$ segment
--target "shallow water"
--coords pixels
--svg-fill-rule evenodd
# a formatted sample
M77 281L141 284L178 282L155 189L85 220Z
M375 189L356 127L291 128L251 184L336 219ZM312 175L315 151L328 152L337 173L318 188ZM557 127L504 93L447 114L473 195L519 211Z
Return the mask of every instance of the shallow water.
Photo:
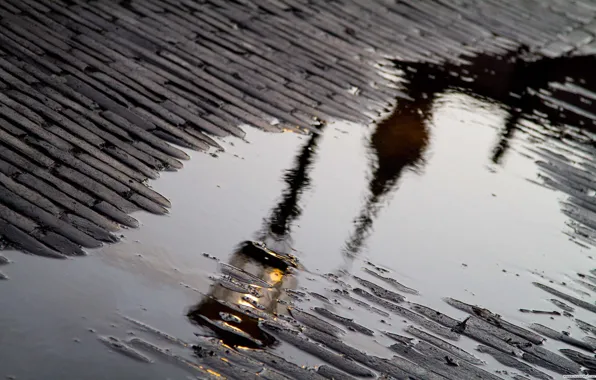
M11 280L0 283L0 326L9 326L0 332L0 376L14 376L18 379L170 379L187 378L188 372L155 357L150 365L110 351L97 336L115 336L125 339L138 334L195 362L191 348L175 347L170 342L143 331L122 316L133 318L192 344L196 334L214 336L215 332L187 317L188 312L201 307L207 293L237 304L239 295L211 286L220 271L219 261L268 277L280 288L315 293L336 301L328 304L311 294L294 303L299 307L323 306L375 330L373 339L348 331L343 341L380 356L390 357L390 339L378 333L387 330L403 335L403 317L378 315L344 300L331 290L340 287L322 276L329 273L356 287L352 274L383 284L361 269L385 268L384 274L421 293L407 298L461 320L466 314L447 305L441 298L451 297L487 308L511 322L525 327L534 322L581 336L572 318L520 313L519 308L552 311L558 309L547 300L554 297L532 285L532 281L566 283L558 288L592 303L593 294L576 282L578 272L585 273L594 268L589 236L574 233L562 202L569 202L569 194L544 185L557 181L578 190L568 172L547 172L538 160L560 165L565 160L544 151L563 152L576 168L593 159L589 145L560 139L561 124L551 118L538 122L524 116L511 129L510 118L517 108L496 96L444 83L436 88L414 87L422 79L410 78L413 103L401 99L397 110L378 126L363 126L337 121L324 127L320 135L271 134L249 129L246 140L230 139L221 142L227 151L194 155L180 173L167 173L151 187L170 198L174 206L167 217L136 213L142 228L123 232L123 242L90 252L89 257L60 262L9 251L3 253L14 262L1 269ZM278 253L296 255L302 267L293 275L264 270L260 264L238 253L242 242L262 239ZM271 348L299 365L318 366L322 361L284 343ZM504 369L487 355L474 352L475 344L466 337L458 345L489 363L486 370ZM285 304L277 304L278 293L273 293L266 310L285 313ZM594 315L577 307L575 316L591 323ZM554 350L564 346L549 339L545 347Z

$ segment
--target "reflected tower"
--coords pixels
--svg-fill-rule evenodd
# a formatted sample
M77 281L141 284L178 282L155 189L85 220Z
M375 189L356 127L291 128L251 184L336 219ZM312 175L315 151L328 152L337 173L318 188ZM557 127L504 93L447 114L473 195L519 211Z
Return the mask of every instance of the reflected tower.
M374 220L387 202L390 194L397 186L400 178L405 170L418 170L424 163L423 156L429 142L429 135L428 120L432 103L424 89L412 86L410 92L411 100L400 100L396 110L378 124L371 136L368 149L372 168L372 174L367 189L367 194L359 216L354 221L354 230L345 244L343 251L350 262L359 253L367 238L372 232Z
M450 90L455 90L489 102L498 104L508 112L494 147L490 153L490 160L495 164L501 164L521 121L525 119L540 122L547 118L551 126L561 126L571 123L595 131L594 123L582 119L587 115L572 115L564 110L575 109L574 103L578 103L578 91L582 91L581 83L596 85L596 74L593 69L596 59L592 56L532 59L524 47L503 56L478 54L466 66L447 63L441 65L419 62L395 62L396 67L403 71L407 93L411 99L400 100L395 111L378 125L371 136L369 149L372 166L372 176L368 186L368 193L359 215L354 221L354 229L344 247L344 253L349 263L359 253L372 230L374 221L404 171L410 169L416 170L424 164L424 152L429 142L429 131L428 122L432 117L433 102L441 95ZM549 103L554 83L567 83L567 93L559 91L557 97L565 100L556 104ZM593 99L584 99L584 105L596 99L596 94L592 93ZM584 93L583 97L589 97L590 93ZM565 136L554 136L557 140ZM567 99L573 104L566 103Z

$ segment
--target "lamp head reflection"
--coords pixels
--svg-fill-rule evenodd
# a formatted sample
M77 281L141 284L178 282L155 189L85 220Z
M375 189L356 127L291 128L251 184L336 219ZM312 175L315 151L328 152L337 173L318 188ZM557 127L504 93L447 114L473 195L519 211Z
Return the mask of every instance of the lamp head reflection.
M210 329L229 346L241 346L257 348L273 345L276 341L273 337L259 328L259 321L281 313L285 313L284 289L296 287L296 280L292 274L294 268L299 268L295 256L278 254L259 242L248 241L240 245L227 264L222 264L222 276L213 286L209 294L197 305L190 310L188 317L192 322Z

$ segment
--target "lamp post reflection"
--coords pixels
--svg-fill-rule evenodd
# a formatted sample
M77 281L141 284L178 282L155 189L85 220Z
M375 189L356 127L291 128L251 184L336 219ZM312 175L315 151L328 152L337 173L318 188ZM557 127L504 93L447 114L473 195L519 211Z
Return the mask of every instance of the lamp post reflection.
M293 223L302 213L300 202L302 194L310 187L311 181L309 175L316 157L317 146L322 134L311 134L295 160L294 166L284 174L285 189L282 194L280 202L272 209L271 214L266 220L261 231L256 234L257 242L249 241L241 243L231 257L228 264L222 264L223 278L214 284L210 294L188 313L189 320L213 329L226 344L233 346L264 347L275 343L274 338L260 329L258 325L259 319L263 314L274 315L285 312L284 289L294 289L297 284L292 272L298 265L296 258L292 254L292 240L291 235Z

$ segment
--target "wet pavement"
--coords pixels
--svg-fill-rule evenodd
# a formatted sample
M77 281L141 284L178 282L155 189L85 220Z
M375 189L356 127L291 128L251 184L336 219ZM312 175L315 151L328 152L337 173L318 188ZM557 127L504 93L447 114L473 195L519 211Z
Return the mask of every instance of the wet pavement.
M421 115L405 107L377 127L366 128L340 123L329 124L321 135L301 136L291 133L272 135L254 131L247 135L248 144L231 138L217 158L204 154L195 155L185 170L152 183L155 189L170 196L174 206L168 216L135 215L142 223L141 229L124 231L124 241L92 252L89 257L62 262L4 251L12 262L2 270L11 279L2 284L2 325L11 327L2 333L3 374L24 378L186 378L188 364L138 348L153 364L110 351L98 337L114 336L124 341L137 337L199 365L202 358L193 356L191 345L202 343L196 335L216 335L230 344L257 346L272 344L270 335L236 308L251 291L232 288L252 284L263 307L254 311L286 315L290 304L341 329L342 341L376 356L392 357L388 347L394 343L383 331L409 337L419 323L351 292L352 296L379 309L377 314L333 291L347 284L370 291L363 279L462 321L465 314L445 304L442 297L452 297L488 308L519 327L537 323L584 337L571 317L521 313L519 309L564 312L549 301L553 296L532 285L535 280L553 287L552 279L564 293L590 302L589 289L580 283L577 273L588 275L594 264L585 240L577 241L570 218L562 212L567 194L544 187L543 151L563 145L550 130L546 137L542 127L517 128L497 160L494 153L503 145L503 131L509 117L507 105L454 88L437 91L421 90L431 96L414 104L429 110ZM276 265L265 266L243 247L244 241L263 240L280 252L291 247L302 268L288 275ZM324 361L275 338L272 351L300 365L319 366ZM487 364L481 367L491 372L523 373L497 363L490 355L475 351L475 342L463 336L456 345ZM339 320L334 320L310 307L320 307L372 331L372 337ZM247 335L211 329L204 317L240 327ZM144 323L185 342L186 348L125 318ZM559 298L574 309L573 316L590 323L594 314ZM375 141L387 142L395 132L397 150L388 152ZM257 275L260 280L229 272L225 263ZM550 339L543 345L553 351L566 346ZM448 340L433 328L425 328L437 338ZM233 316L240 314L246 323L235 325ZM222 273L228 274L215 286L210 283ZM396 285L395 280L418 294ZM556 376L538 365L539 371ZM189 370L197 376L200 368Z
M339 379L379 377L401 379L547 379L596 372L595 269L592 256L596 225L594 200L594 59L590 50L593 6L588 2L510 5L517 13L493 2L454 7L437 2L434 22L447 20L444 37L421 16L431 11L427 3L401 2L391 9L387 3L345 2L340 18L332 14L336 3L264 2L260 9L243 2L123 2L119 4L78 1L66 4L80 13L59 10L54 2L0 2L0 7L20 15L2 19L1 37L13 40L7 52L0 46L1 85L8 89L1 108L3 164L0 224L5 246L0 262L0 372L1 377L20 379L175 379L198 378ZM249 30L294 18L299 25L336 31L358 15L353 28L334 41L348 50L317 58L336 62L327 79L315 63L304 87L293 77L282 86L273 82L284 73L236 65L242 53L235 51L221 67L262 76L270 92L247 91L245 80L212 68L216 58L210 54L200 80L188 86L158 67L185 55L179 44L192 28L192 18L211 19L215 28L226 16L238 22L229 32L257 41ZM87 63L108 57L116 62L79 71L43 51L63 47L55 38L22 51L13 43L36 21L59 29L58 20L76 32L62 43L77 41L77 57ZM232 83L250 94L234 100L233 116L261 124L259 128L223 122L232 115L201 98L201 119L182 109L210 82L220 89L209 94L231 100ZM38 89L62 105L56 110L84 125L86 118L111 130L89 135L48 108L22 96ZM378 49L395 48L375 69L347 58L367 41ZM55 65L90 83L89 75L109 88L76 86L32 69L41 62L51 72ZM160 50L139 39L139 30L149 33L151 44L163 45L146 27L172 19L171 48ZM318 103L304 104L308 88L334 91L348 79L362 82ZM392 44L387 38L392 19L427 26L426 34L400 26L407 37ZM323 52L328 36L318 35L310 47L301 34L293 52ZM145 188L144 181L163 169L174 169L182 158L191 158L178 173L167 171ZM85 251L89 256L55 261L41 256L77 255L101 240L111 243ZM100 141L104 138L144 161L143 165ZM245 45L254 64L264 64L257 46ZM133 94L97 71L105 71L140 93ZM199 31L223 45L228 40L211 29ZM137 118L155 123L156 129L135 130ZM173 127L148 111L167 117L188 120ZM110 41L108 48L96 45L98 27ZM289 37L279 30L267 43L276 46ZM457 45L463 25L469 27L471 40ZM91 96L93 112L84 109L85 99L68 87ZM127 30L121 40L110 26L115 20ZM59 125L98 147L99 151L60 129ZM137 78L129 69L142 65L149 69ZM326 117L305 121L311 109ZM539 26L536 15L549 15L549 22ZM369 84L381 72L387 82ZM220 46L209 41L207 47L223 54ZM127 107L113 105L120 93ZM38 166L16 159L23 153ZM216 136L224 125L231 136ZM241 22L244 6L252 16ZM16 244L37 256L12 249ZM377 19L377 30L364 27ZM177 9L195 10L184 17Z

